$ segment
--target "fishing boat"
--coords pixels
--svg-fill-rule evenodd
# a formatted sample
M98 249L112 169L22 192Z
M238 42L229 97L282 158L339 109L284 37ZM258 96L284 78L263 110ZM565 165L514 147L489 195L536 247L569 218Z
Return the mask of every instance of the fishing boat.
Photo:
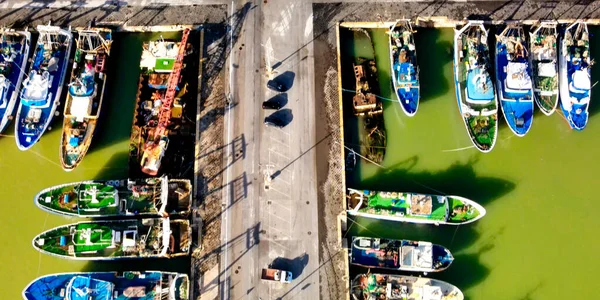
M31 34L27 30L21 31L17 31L6 28L0 28L0 121L0 134L4 131L12 119L19 92L19 88L23 79L31 44Z
M152 178L133 180L97 180L85 181L63 184L44 189L35 196L35 202L38 207L49 212L61 215L92 218L99 217L132 216L152 216L165 217L171 215L186 215L190 212L191 196L191 181L184 179L169 179L165 176L158 178Z
M149 218L145 219L135 219L81 222L57 227L44 232L34 238L32 242L34 248L43 253L63 258L77 260L109 260L143 258L169 258L188 255L191 247L191 229L187 220L174 220L167 218Z
M547 116L551 115L556 109L559 97L558 92L558 71L557 48L557 22L544 21L532 27L530 34L530 43L531 47L530 58L530 64L532 68L534 91L534 98L539 109Z
M360 274L355 277L351 284L351 294L353 300L370 300L374 299L393 300L463 300L465 295L455 286L440 280L421 277L417 277L398 275L370 274Z
M586 23L579 21L568 26L565 31L561 41L559 63L560 66L559 73L560 78L559 83L561 108L571 128L578 130L584 129L587 123L589 117L588 110L591 97L591 75L590 71L592 62L590 55L589 38L588 29Z
M510 24L496 37L496 74L498 93L503 114L508 125L515 135L522 137L530 130L533 119L534 100L530 65L526 39L522 25Z
M30 283L23 292L23 298L27 300L61 300L65 299L80 300L88 299L109 300L137 299L185 300L189 300L189 280L187 274L157 271L128 271L124 272L98 272L64 273L51 274L39 277Z
M32 147L40 138L49 126L57 108L65 78L72 41L72 35L70 30L64 30L56 26L37 25L37 30L39 34L31 65L30 66L20 94L20 100L16 119L15 132L16 143L19 149L24 151Z
M348 197L348 213L352 215L385 220L408 222L413 223L459 225L471 223L481 218L486 214L486 210L482 206L471 200L461 197L395 192L387 192L362 190L357 190L348 188L347 199Z
M181 119L181 114L173 114L171 109L175 106L182 107L181 98L177 93L181 70L183 66L183 60L186 54L187 40L190 30L185 28L180 42L166 40L162 39L144 44L140 66L141 70L140 83L131 138L132 150L130 158L135 160L143 173L153 176L157 175L169 144L170 124L176 119Z
M437 272L445 270L450 266L454 259L449 250L442 246L422 241L397 240L363 237L354 237L352 243L350 254L352 264L358 265L370 268L380 268L394 270L421 272Z
M470 21L465 26L455 31L454 40L454 77L459 110L471 141L478 150L485 153L490 152L493 148L497 139L498 104L492 80L490 76L490 68L489 49L487 43L488 33L482 22Z
M406 115L410 116L414 116L417 112L419 101L419 72L417 64L417 57L412 27L409 20L399 20L390 28L390 60L392 64L392 81L399 103Z
M110 54L110 49L112 42L111 31L106 29L93 28L78 31L78 37L76 41L76 49L64 111L64 117L60 146L60 157L62 168L66 171L71 171L80 163L87 152L91 143L96 127L102 104L106 79L106 64Z

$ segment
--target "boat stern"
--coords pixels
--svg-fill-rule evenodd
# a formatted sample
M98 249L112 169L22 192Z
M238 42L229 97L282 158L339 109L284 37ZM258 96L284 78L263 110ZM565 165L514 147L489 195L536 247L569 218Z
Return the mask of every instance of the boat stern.
M396 89L398 100L404 112L407 116L411 117L415 115L417 111L419 103L419 88L417 84L417 86L407 85L401 85Z
M514 134L519 137L523 137L528 133L531 128L533 119L533 113L534 107L533 101L505 101L501 101L501 105L505 119L509 127Z

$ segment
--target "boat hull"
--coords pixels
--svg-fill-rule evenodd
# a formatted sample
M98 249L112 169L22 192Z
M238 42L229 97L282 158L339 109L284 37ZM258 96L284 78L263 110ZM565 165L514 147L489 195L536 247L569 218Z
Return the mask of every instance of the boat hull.
M414 38L412 29L408 20L402 20L395 23L390 30L389 46L393 86L400 105L406 115L410 117L415 115L418 108L420 96L419 73L418 69L416 51L414 48ZM394 33L400 35L407 32L406 41L411 45L402 45L400 49L396 46L394 39ZM404 52L406 55L401 55L400 51Z
M470 22L459 30L455 30L454 41L454 76L456 96L459 112L471 141L474 147L481 152L486 153L490 152L494 148L497 138L498 125L497 122L497 112L498 102L494 90L492 81L490 80L491 89L493 96L489 102L480 104L470 103L467 100L470 89L472 88L467 82L470 72L476 72L473 70L468 70L465 65L466 62L461 61L463 49L458 45L463 45L466 37L474 27L479 27L482 34L485 34L485 40L487 40L487 32L482 24ZM487 50L487 43L485 47Z
M47 300L70 299L71 294L84 295L89 292L90 299L100 299L109 300L126 299L149 296L154 292L158 293L151 299L180 300L189 300L189 280L186 274L156 271L130 272L94 272L60 273L41 276L29 283L22 293L23 299L30 300ZM76 284L82 281L87 284L95 283L96 289L88 289L88 286L80 287ZM166 283L168 288L164 288Z
M351 199L348 205L347 214L355 216L384 220L421 224L444 225L462 225L472 223L480 219L485 216L486 212L485 208L476 202L469 199L457 196L443 196L422 194L389 192L373 192L378 199L374 199L383 203L370 203L369 195L367 195L367 191L360 191L349 188L348 190ZM431 197L433 201L437 201L441 197L445 197L448 207L445 212L445 216L440 216L436 219L429 217L419 217L411 216L406 207L394 206L398 203L410 203L409 197L416 199L426 197ZM468 207L472 208L474 213L477 212L476 216L469 219L453 221L454 207ZM392 194L391 196L387 196L381 201L381 194ZM355 205L350 202L355 201L352 197L357 197L356 201L360 201ZM442 214L444 208L440 207ZM399 195L394 198L393 194ZM400 209L404 212L398 213ZM388 202L387 206L383 202ZM385 213L377 213L377 211L383 212ZM460 214L456 212L456 217ZM452 209L452 214L449 210Z
M3 133L12 120L15 108L19 95L20 88L24 75L24 74L21 70L26 70L27 60L29 54L31 43L31 34L27 31L15 31L8 29L2 29L1 32L2 37L7 36L19 37L23 39L20 43L14 43L16 44L20 44L20 50L17 55L10 64L12 66L12 70L6 79L5 86L0 88L3 90L2 95L2 99L0 99L0 133ZM0 61L5 62L3 56Z
M453 263L453 258L449 250L442 246L425 242L421 242L406 240L396 240L376 238L360 237L354 237L352 240L352 245L350 249L350 263L368 268L378 268L392 270L419 272L439 272L447 269ZM429 266L425 263L428 259L432 259ZM364 242L369 246L364 247L360 244ZM372 246L376 244L376 248Z
M58 58L57 68L49 72L49 85L45 100L45 104L40 106L28 105L24 105L22 98L19 103L17 115L16 119L17 123L15 127L15 136L17 147L23 151L27 150L33 146L41 137L48 128L53 118L59 102L66 75L68 57L70 53L72 44L72 35L69 31L53 26L38 26L38 31L50 34L56 34L64 38L63 45L66 44L65 48L55 52L52 52L53 58ZM33 60L41 60L44 55L44 51L36 51ZM32 72L37 72L40 70L34 68L35 63L31 64L28 74ZM33 121L29 120L30 113L35 116ZM44 47L44 44L38 41L38 47Z
M183 179L170 179L164 178L155 178L135 181L119 180L110 180L106 181L96 180L85 181L63 184L44 189L34 196L34 201L37 207L45 211L59 215L73 217L90 218L113 217L131 217L135 216L150 217L163 217L167 215L176 215L187 216L191 209L191 181ZM112 202L113 205L100 206L87 211L82 209L83 205L78 202L89 202L83 199L89 198L86 190L82 190L81 186L97 186L98 191L107 190L99 198L103 201ZM164 209L155 203L156 199L161 199L164 187L168 190Z
M525 81L528 81L529 89L518 90L508 87L509 77L513 75L508 73L507 69L509 69L511 61L509 61L508 56L507 45L497 38L496 49L496 68L497 88L501 106L505 120L513 133L522 138L531 129L533 118L534 98L531 80L529 76ZM525 72L528 77L531 73L528 56L521 61L515 62L526 66ZM505 37L505 33L513 28L509 27L503 31L499 38ZM525 54L527 52L527 45L520 44L524 47ZM522 30L520 27L516 26L514 30ZM525 38L522 34L519 38Z
M584 92L578 88L573 87L574 82L573 77L576 70L583 72L587 75L587 81L589 86L591 76L589 67L581 69L571 63L570 54L565 43L565 36L563 33L559 49L559 59L560 63L559 72L559 79L560 101L561 109L571 128L580 131L586 127L589 117L589 103L591 99L591 86ZM579 26L583 26L582 29L587 35L587 25L582 22L575 23L566 28L565 31L573 30L577 30Z
M104 66L110 55L110 47L112 40L109 39L105 40L104 37L110 38L111 34L109 30L97 29L99 30L88 30L80 31L80 40L77 41L77 48L76 53L80 52L84 54L93 53L95 55L93 68L101 67L101 70L95 72L93 78L96 92L92 95L90 100L92 104L91 113L80 119L73 115L71 109L74 98L69 91L67 94L67 98L64 110L64 117L61 137L59 154L62 168L66 171L71 171L81 163L91 144L101 112L103 98L106 85L106 72ZM88 39L93 38L102 42L102 54L95 50L91 52L87 44L87 40L81 40L82 35L86 36ZM69 82L75 82L79 79L82 72L77 68L78 64L75 60ZM83 136L83 140L74 147L70 143L72 138L78 139L79 136L75 137L70 134L72 129L76 129L79 135ZM98 66L101 62L102 66Z

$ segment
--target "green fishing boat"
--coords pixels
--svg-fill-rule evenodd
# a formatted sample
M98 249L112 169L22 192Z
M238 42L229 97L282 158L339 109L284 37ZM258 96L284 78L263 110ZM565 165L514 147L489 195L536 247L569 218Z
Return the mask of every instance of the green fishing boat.
M43 253L68 259L79 260L112 260L132 258L169 258L188 255L191 247L191 229L187 220L172 220L168 218L150 218L148 219L138 219L103 221L82 222L60 226L44 232L33 239L32 243L34 248Z
M353 215L386 220L440 225L438 224L459 225L470 223L480 219L486 214L486 210L482 206L471 200L462 197L396 192L369 191L365 190L362 191L349 188L347 193L348 201L348 214Z
M112 180L102 181L98 180L77 182L59 185L44 189L35 196L35 202L38 207L49 212L62 215L84 217L142 216L151 216L188 215L190 210L192 185L190 181L185 179L169 179L164 176L159 178L152 178L133 180Z

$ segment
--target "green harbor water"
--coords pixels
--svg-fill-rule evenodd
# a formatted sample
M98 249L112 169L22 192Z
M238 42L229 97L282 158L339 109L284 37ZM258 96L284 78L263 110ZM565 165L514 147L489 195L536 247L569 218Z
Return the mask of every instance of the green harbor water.
M452 56L453 29L418 29L415 35L420 69L421 102L416 116L408 118L396 102L384 100L384 115L387 132L387 150L381 167L361 161L355 170L347 175L347 187L376 190L453 194L471 198L486 207L487 215L476 223L457 227L407 224L361 218L349 220L347 237L361 235L386 238L424 240L446 246L454 253L455 261L449 269L440 273L428 273L428 277L441 279L459 287L468 299L486 300L495 299L598 299L596 275L600 262L596 255L600 244L597 233L600 223L597 210L600 161L596 157L600 142L600 90L593 89L588 127L580 133L570 129L559 110L547 118L537 108L531 131L523 138L514 136L500 115L498 140L492 152L484 155L473 148L459 114L453 81ZM351 30L340 28L342 59L343 89L354 91L354 75L351 69L352 57L369 55L369 39L354 39ZM391 87L388 36L384 29L369 30L375 49L375 57L379 72L379 83L382 97L396 99ZM353 92L344 92L345 144L356 149L358 124L349 109ZM590 26L592 57L600 57L599 29ZM592 82L600 80L599 68L592 70ZM351 266L351 277L367 270ZM496 32L491 28L490 37Z
M3 152L0 156L0 197L4 204L4 215L0 220L0 238L2 246L0 250L0 281L3 285L0 289L0 299L21 299L21 293L28 283L37 277L50 273L88 271L155 270L185 272L189 270L189 259L159 260L130 260L110 262L92 262L67 260L42 254L34 249L31 244L33 237L45 230L61 225L84 220L59 216L47 213L37 208L33 200L34 195L44 188L62 183L93 179L123 179L128 177L128 163L129 141L139 76L139 62L141 55L143 41L157 38L161 33L143 34L118 33L113 35L114 41L111 51L107 81L107 88L102 108L99 126L90 149L82 163L73 172L64 172L60 166L58 151L62 124L62 117L55 118L52 124L52 130L45 133L39 142L29 150L24 152L17 149L14 138L14 127L10 126L0 138L0 148ZM164 39L170 38L173 33L163 33ZM58 110L62 113L63 109L62 104Z

